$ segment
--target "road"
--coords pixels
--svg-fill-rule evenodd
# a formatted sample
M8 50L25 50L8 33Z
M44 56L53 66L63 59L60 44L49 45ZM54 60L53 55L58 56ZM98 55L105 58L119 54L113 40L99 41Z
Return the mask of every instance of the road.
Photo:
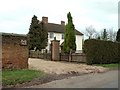
M53 81L45 84L32 86L30 87L35 88L118 88L118 70L111 70L113 71L109 71L104 73L94 73L80 76L72 77L66 79Z

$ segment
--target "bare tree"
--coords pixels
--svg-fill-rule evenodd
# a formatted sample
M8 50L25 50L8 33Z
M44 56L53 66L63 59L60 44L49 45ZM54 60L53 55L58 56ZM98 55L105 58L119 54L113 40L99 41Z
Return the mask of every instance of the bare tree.
M114 31L113 36L113 40L115 43L116 39L117 33L118 32Z
M91 39L94 37L94 36L96 32L95 27L94 29L92 25L88 27L86 27L86 33L85 31L86 36L90 37L88 38Z
M116 39L116 35L117 33L112 29L114 28L109 28L108 31L108 40L113 41L117 40Z
M92 38L97 39L101 39L101 36L99 32L95 32L94 35L94 37Z

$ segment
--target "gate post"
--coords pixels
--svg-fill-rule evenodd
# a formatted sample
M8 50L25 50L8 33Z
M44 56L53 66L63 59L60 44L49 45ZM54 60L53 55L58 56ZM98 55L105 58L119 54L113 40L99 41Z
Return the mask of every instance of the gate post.
M52 60L55 61L59 61L60 59L60 53L59 48L60 44L59 46L60 41L55 39L55 37L53 41L51 41L51 43L52 49L51 47L52 53L51 51L52 56Z

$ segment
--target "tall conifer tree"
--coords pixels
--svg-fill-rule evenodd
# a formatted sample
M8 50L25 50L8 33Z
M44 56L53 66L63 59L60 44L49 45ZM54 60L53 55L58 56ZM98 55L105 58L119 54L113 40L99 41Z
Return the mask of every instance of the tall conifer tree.
M120 42L120 28L117 32L116 41Z
M28 42L29 50L34 50L32 49L39 50L44 49L47 45L48 35L47 31L43 22L38 22L40 21L36 18L38 17L34 15L32 18L31 23L28 34Z
M106 30L105 28L102 34L102 40L107 41L108 39L108 35Z
M76 50L76 36L75 29L72 19L72 18L70 11L67 15L68 21L68 23L65 28L65 35L64 40L64 44L63 48L65 53L70 53L70 50Z

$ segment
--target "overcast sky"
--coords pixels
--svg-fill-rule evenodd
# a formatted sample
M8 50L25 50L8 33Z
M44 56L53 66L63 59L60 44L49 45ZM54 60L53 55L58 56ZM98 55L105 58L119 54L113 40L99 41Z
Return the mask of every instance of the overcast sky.
M73 19L73 22L75 26L75 28L83 33L85 30L85 28L91 25L98 31L99 31L105 28L107 29L109 28L113 28L113 30L117 31L118 27L118 1L120 0L0 0L0 32L16 33L23 34L27 34L29 30L29 27L31 22L31 18L35 15L37 16L40 21L42 18L42 16L47 16L49 21L47 22L60 24L61 20L67 22L67 13L70 11L72 15Z

